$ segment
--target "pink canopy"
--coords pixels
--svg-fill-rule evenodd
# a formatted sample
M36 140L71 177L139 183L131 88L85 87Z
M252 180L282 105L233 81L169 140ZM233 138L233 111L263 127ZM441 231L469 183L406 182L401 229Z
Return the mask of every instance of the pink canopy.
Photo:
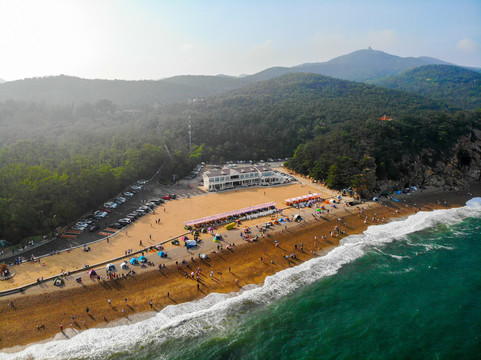
M198 219L194 220L186 221L184 224L188 226L194 226L215 221L224 219L245 213L256 211L274 206L275 208L275 202L268 203L257 205L246 208L241 209L227 212Z
M288 205L305 201L317 199L321 198L322 194L318 193L312 193L314 194L309 194L293 198L287 199L285 201L286 204Z

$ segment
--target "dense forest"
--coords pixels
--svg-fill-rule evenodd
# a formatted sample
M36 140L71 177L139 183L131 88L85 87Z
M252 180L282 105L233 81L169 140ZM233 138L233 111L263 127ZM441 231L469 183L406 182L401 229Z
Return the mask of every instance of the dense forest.
M397 178L403 171L395 161L404 151L417 151L424 146L434 148L439 156L455 141L457 136L479 126L480 120L479 112L465 112L428 98L399 91L312 74L288 74L281 77L257 83L219 95L206 97L203 101L145 105L132 110L106 99L72 104L7 100L0 103L0 175L2 179L0 190L0 237L15 243L29 235L46 233L57 226L67 224L117 194L129 184L141 178L149 178L157 172L159 181L170 181L174 173L179 177L186 175L196 163L203 161L221 163L227 160L252 160L293 156L286 165L300 172L328 182L334 188L360 185L364 169L375 166L378 178ZM189 117L192 123L193 149L189 151L188 132ZM383 123L376 119L385 114L393 118L393 122Z
M392 77L381 79L375 82L376 85L384 86L393 89L414 93L434 99L440 100L460 108L467 109L476 109L481 107L481 73L466 69L461 67L449 65L428 65L419 67L399 75Z

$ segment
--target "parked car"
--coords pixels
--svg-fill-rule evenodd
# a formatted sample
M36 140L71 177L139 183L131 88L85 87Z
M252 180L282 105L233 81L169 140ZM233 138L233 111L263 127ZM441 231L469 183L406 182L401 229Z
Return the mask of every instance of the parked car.
M112 202L108 202L104 203L104 208L110 209L114 209L118 207L118 204L116 202L110 201Z
M169 197L172 199L176 199L177 195L175 194L169 194Z
M146 213L146 211L141 209L136 209L138 210L134 210L133 212L139 214L139 216L145 215Z
M126 198L122 197L116 197L114 200L116 203L120 205L126 202Z
M108 227L115 229L120 229L124 226L122 224L118 223L112 223L114 224L110 224Z
M123 219L119 219L118 222L119 223L123 225L126 225L131 223L131 219L127 218L121 218Z
M148 183L148 180L139 180L138 179L137 184L144 185Z
M166 195L161 198L165 200L170 200L171 199L170 196Z
M149 202L144 205L147 206L152 209L154 209L157 205L157 204L153 202Z
M72 226L69 230L71 231L82 232L86 229L84 228L79 228L75 226L73 228Z
M83 230L87 228L88 226L88 224L84 222L77 222L75 226L78 228Z
M130 219L132 220L130 221L132 221L138 218L139 216L139 214L135 213L129 213L131 214L127 214L126 217Z
M99 209L100 210L98 210L94 212L94 217L97 216L99 216L101 218L107 217L108 213L109 212L103 211Z
M155 198L156 199L152 199L148 202L153 202L158 205L165 202L164 201L163 199Z
M134 195L134 193L127 191L122 194L128 197L133 197Z
M101 210L99 211L110 213L112 210L109 208L103 207L98 209Z
M93 232L97 230L98 228L99 230L99 226L96 224L92 224L94 225L90 225L88 229L90 232Z
M135 192L136 191L137 191L141 190L143 187L139 185L133 185L129 188Z
M151 208L145 205L143 205L138 208L147 212L150 212Z

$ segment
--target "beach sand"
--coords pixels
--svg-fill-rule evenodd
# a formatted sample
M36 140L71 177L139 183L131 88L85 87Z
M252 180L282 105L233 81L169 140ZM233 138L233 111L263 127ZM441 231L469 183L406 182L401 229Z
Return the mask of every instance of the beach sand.
M195 300L213 292L224 293L235 291L248 284L261 284L266 277L290 266L294 266L317 256L321 256L338 244L341 237L362 232L370 225L380 223L371 221L375 212L377 219L407 216L421 210L426 211L463 205L472 196L465 193L433 191L404 198L401 202L386 201L381 204L372 202L360 205L364 213L360 218L355 207L345 209L341 207L331 214L312 217L315 209L285 209L284 214L291 216L300 213L307 221L277 225L257 242L247 242L241 239L239 229L228 232L224 229L223 249L215 253L217 243L212 242L212 236L204 234L201 249L191 251L170 244L166 245L169 256L168 260L161 260L156 253L145 255L156 264L165 263L168 268L160 271L155 267L149 267L129 277L114 280L100 281L87 279L86 272L82 274L83 284L76 284L73 276L67 279L65 287L58 289L50 283L28 289L23 293L0 298L0 346L3 350L18 345L24 345L54 337L61 339L94 326L109 326L113 321L129 323L138 315L162 310L165 306ZM87 264L91 264L124 254L126 248L141 249L138 243L141 239L146 247L184 232L183 222L189 220L271 201L275 201L278 207L283 207L283 201L288 198L320 191L321 187L298 184L275 187L265 187L218 193L170 202L156 210L157 214L144 217L114 238L91 245L92 251L87 254L81 250L45 258L46 265L30 264L33 269L17 270L16 284L39 278L40 270L47 274L54 274ZM243 222L242 226L248 226L256 233L256 225L265 222L269 217ZM197 269L201 268L200 281L184 276ZM329 234L337 226L346 233L335 238ZM208 261L199 260L197 252L208 253ZM288 262L284 256L295 252L297 257ZM328 190L323 190L327 197L334 194ZM161 219L161 225L154 224L156 217ZM8 306L9 301L14 301L14 309ZM180 263L183 258L188 261L187 266ZM229 250L227 244L237 244ZM175 260L181 264L177 270ZM369 221L364 222L365 215Z

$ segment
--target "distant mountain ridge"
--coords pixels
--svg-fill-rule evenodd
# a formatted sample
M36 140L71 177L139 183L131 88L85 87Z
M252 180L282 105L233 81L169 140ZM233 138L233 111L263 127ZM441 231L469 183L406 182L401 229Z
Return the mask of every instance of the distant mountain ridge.
M435 64L450 64L441 60L428 57L422 57L418 58L410 57L404 58L369 48L353 52L349 54L337 57L327 62L313 63L308 63L291 67L273 67L247 77L249 80L267 80L271 78L294 72L306 72L324 75L346 80L370 83L381 78L397 75L401 73L420 66Z
M268 80L291 73L312 73L331 77L339 79L373 84L377 84L383 79L399 75L405 72L427 65L453 65L438 59L427 57L408 57L404 58L369 48L338 57L326 62L301 64L293 67L272 67L252 75L244 75L240 77L233 77L225 75L209 76L186 75L157 80L126 81L122 80L91 80L65 75L34 78L0 83L0 101L11 99L15 100L67 104L78 104L106 99L122 107L136 107L136 106L187 102L190 98L202 98L217 95L241 88L253 83ZM470 69L476 71L481 69Z
M205 97L229 91L243 86L249 83L245 80L220 76L178 76L161 80L142 80L138 81L89 79L84 79L71 76L62 75L11 81L0 85L0 101L11 99L18 100L64 104L94 102L104 99L109 100L121 106L136 106L144 104L166 104L186 101L190 98Z

